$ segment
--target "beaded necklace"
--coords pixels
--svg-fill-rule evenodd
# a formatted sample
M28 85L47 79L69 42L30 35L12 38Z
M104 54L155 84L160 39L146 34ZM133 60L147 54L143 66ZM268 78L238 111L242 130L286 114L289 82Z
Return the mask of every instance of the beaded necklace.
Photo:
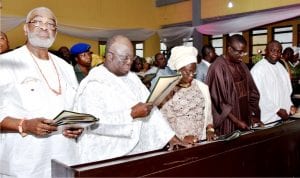
M54 67L57 77L59 86L58 90L53 89L49 84L48 81L43 73L36 60L33 54L30 51L30 54L32 58L39 70L49 89L57 95L61 95L61 84L60 79L56 66L53 61L52 57L48 53L49 59L52 63Z

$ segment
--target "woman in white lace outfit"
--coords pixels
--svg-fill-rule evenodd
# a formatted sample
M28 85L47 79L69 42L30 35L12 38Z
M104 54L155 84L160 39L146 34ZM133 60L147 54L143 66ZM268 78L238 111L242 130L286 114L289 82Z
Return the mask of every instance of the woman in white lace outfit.
M208 141L213 140L215 134L214 133L213 123L211 109L211 102L209 90L207 85L200 81L194 79L194 76L196 69L197 56L198 52L196 48L183 46L179 46L172 49L171 54L168 65L172 70L176 70L181 73L182 77L179 83L162 103L160 106L160 110L164 116L168 119L170 125L175 132L178 137L187 143L195 143L201 140L207 139Z

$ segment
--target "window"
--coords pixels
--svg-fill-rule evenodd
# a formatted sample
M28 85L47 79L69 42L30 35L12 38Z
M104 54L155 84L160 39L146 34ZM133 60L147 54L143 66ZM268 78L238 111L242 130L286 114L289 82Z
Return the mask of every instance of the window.
M229 33L229 36L235 35L236 34L243 35L242 32L235 32L233 33Z
M193 38L183 38L183 45L186 46L190 46L188 47L193 46Z
M144 46L143 42L136 42L134 43L135 47L135 55L139 56L140 57L144 57Z
M297 29L298 29L297 38L297 45L299 48L300 44L300 24L298 24Z
M215 51L217 55L222 55L223 53L223 36L221 35L213 35L210 40L211 41L211 45L215 48Z
M262 54L266 53L264 51L266 47L267 41L267 29L256 29L251 31L252 49L251 47L252 55L250 56L257 55L259 51Z
M287 47L292 47L293 45L293 30L292 26L287 26L285 27L277 27L273 28L273 39L279 41L282 45L283 49L285 49Z
M99 56L105 57L106 43L106 41L98 41L98 46Z
M140 56L138 57L143 57L144 50L144 46L143 42L132 42L135 48L135 55ZM99 41L99 54L100 56L104 56L105 55L106 41Z
M166 43L160 42L160 53L165 55L166 57L167 51L167 46L164 44Z

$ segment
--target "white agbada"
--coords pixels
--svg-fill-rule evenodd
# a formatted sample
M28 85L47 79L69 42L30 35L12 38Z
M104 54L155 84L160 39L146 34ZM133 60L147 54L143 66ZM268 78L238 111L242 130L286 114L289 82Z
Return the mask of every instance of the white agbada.
M74 110L77 111L91 114L101 119L99 122L100 127L83 134L79 140L79 148L81 159L81 163L101 160L133 154L150 151L163 148L175 134L171 129L167 122L156 107L155 107L147 118L133 119L130 114L131 112L131 107L140 102L145 102L149 94L149 92L146 87L142 84L140 80L134 73L130 72L125 76L119 77L107 70L107 68L102 65L92 69L87 77L81 82L75 101Z
M290 110L290 107L293 105L291 100L292 88L291 83L288 72L286 70L283 65L278 62L276 64L272 64L265 59L263 59L256 64L255 64L251 71L252 76L259 91L260 95L259 106L261 110L261 120L264 124L282 119L276 114L280 108L285 109L289 114Z
M72 67L61 59L49 53L55 64L58 71L61 84L62 94L58 95L54 94L48 87L32 57L26 45L15 50L0 56L0 110L0 121L9 116L19 118L28 118L42 117L50 119L55 117L61 111L65 109L72 110L75 95L78 85L75 74ZM0 133L0 177L41 178L51 177L51 159L55 159L67 164L72 164L77 162L76 153L76 143L71 139L66 138L62 134L58 134L47 137L37 137L30 135L23 137L18 133Z

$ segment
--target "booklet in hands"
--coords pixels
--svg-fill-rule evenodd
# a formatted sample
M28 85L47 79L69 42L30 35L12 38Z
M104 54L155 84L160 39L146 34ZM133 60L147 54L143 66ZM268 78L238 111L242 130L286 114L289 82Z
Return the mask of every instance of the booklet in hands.
M173 89L179 82L181 78L181 75L174 75L172 76L160 76L155 84L155 85L146 102L151 102L154 104L152 105L158 106Z
M64 110L60 113L53 119L55 124L58 126L64 125L69 126L83 127L94 124L94 123L98 121L99 119L92 115L83 113L80 113L69 111Z

